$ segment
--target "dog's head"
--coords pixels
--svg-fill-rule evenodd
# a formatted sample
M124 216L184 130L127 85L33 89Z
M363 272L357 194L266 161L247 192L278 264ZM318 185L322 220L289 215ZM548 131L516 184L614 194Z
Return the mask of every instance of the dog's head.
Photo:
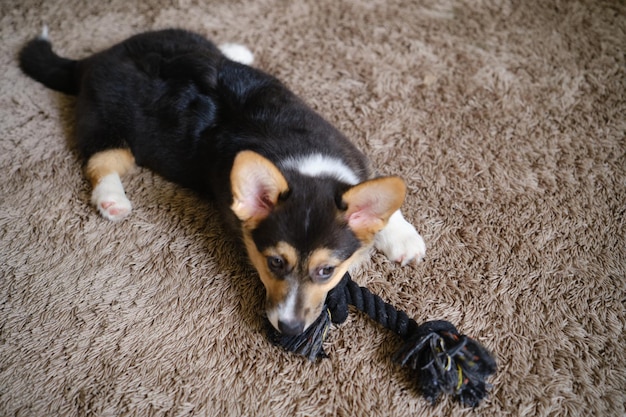
M319 317L328 292L337 285L345 273L370 247L376 234L385 226L392 213L399 209L405 194L405 184L399 177L382 177L351 186L330 178L289 175L289 182L281 171L271 162L257 153L245 151L237 155L231 173L231 184L233 199L231 208L241 222L244 242L250 259L266 288L266 309L269 322L282 333L295 335L301 333Z

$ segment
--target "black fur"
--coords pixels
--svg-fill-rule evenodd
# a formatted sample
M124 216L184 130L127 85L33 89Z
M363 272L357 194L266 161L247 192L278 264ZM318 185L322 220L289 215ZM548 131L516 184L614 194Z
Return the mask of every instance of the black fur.
M36 38L31 41L21 50L19 58L21 68L24 72L48 87L57 91L68 94L75 95L79 92L78 80L75 76L77 62L60 57L53 52L50 43L46 40L42 38Z
M226 216L234 217L229 209L232 200L229 175L235 155L242 150L255 151L277 164L286 158L317 152L339 158L363 180L370 176L367 160L343 135L306 105L275 78L259 70L227 59L213 43L194 33L172 29L137 35L100 53L79 61L62 58L53 53L49 41L36 38L26 45L20 55L21 68L30 76L57 91L77 95L77 143L85 159L105 149L130 147L138 165L148 167L168 179L214 197ZM342 249L341 258L347 258L358 246L358 242L345 223L337 226L337 210L341 207L340 195L348 186L332 178L307 178L293 171L283 173L292 191L259 227L254 238L260 248L287 239L302 252L327 243Z

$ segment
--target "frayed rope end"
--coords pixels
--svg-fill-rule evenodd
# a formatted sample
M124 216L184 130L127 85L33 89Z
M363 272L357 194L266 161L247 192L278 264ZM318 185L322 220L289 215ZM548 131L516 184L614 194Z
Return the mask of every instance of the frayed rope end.
M464 404L475 408L486 395L491 386L485 380L496 371L496 362L490 352L476 341L464 335L460 335L457 330L451 323L444 321L431 321L420 325L414 335L407 337L407 341L394 357L396 362L416 372L417 381L423 394L428 401L435 403L442 393L450 395Z

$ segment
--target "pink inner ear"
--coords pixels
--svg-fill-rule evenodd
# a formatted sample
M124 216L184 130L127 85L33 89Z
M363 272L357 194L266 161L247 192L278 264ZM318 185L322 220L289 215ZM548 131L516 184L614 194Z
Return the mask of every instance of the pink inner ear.
M261 197L258 201L258 206L260 210L268 212L269 211L274 207L267 197Z
M257 195L256 199L256 206L260 214L267 214L274 208L274 203L271 198L267 190L261 189Z
M260 184L256 184L253 191L251 190L249 194L246 196L245 205L249 208L249 212L250 216L256 218L261 217L265 217L273 209L274 205L269 192Z
M349 226L353 229L361 229L366 228L374 224L376 222L381 220L366 207L360 207L355 211L348 215L348 222Z
M348 220L349 224L353 226L357 226L362 223L363 223L364 219L363 213L359 211L358 211L351 213L348 218Z

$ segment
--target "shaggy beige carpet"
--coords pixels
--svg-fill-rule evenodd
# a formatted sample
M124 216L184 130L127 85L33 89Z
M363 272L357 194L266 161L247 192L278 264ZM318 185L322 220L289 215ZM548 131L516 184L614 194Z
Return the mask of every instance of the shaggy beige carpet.
M0 6L0 170L0 415L39 416L195 415L340 416L406 415L567 416L625 416L626 393L626 138L626 4L622 1L281 0L201 1L152 1L4 0ZM499 366L489 398L474 412L446 398L433 407L421 398L410 375L389 361L400 341L355 312L344 325L333 329L325 346L331 358L314 364L269 345L264 333L262 286L223 231L212 205L144 170L136 170L125 183L135 209L131 217L118 225L106 221L89 205L89 188L76 155L70 150L73 101L21 75L15 58L20 46L47 24L57 52L79 58L143 30L176 26L196 30L220 42L233 41L248 44L257 56L256 65L278 76L357 143L383 173L403 175L410 189L403 211L427 239L427 261L416 268L395 266L376 253L354 278L419 321L447 319L494 351Z

